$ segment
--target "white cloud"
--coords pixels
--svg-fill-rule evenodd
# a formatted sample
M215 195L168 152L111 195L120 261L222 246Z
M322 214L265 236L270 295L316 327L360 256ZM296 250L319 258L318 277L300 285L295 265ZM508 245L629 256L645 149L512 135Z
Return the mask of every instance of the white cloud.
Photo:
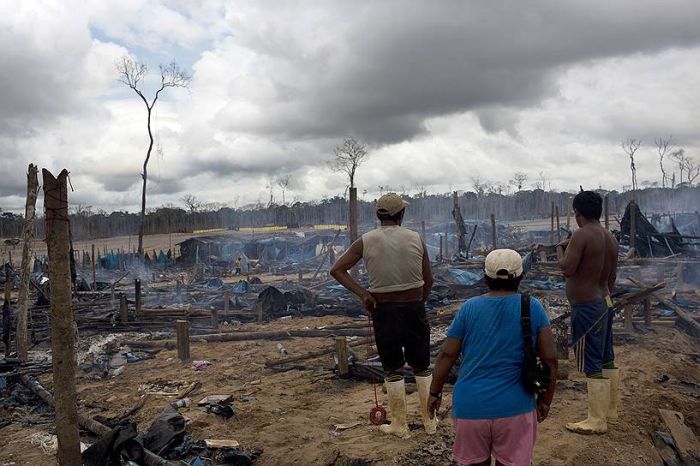
M639 180L659 179L652 138L669 134L700 161L699 123L700 99L700 35L694 21L700 8L698 2L678 1L658 16L658 5L650 1L635 2L635 9L609 2L535 2L526 14L521 9L446 2L439 7L394 2L315 2L124 1L44 2L5 1L0 6L0 75L0 171L17 174L0 180L0 208L22 205L24 170L30 161L57 171L68 167L76 190L71 199L98 207L138 209L140 174L147 143L144 103L116 81L114 61L126 52L146 60L154 71L160 59L180 58L193 64L191 91L167 89L154 110L153 125L158 147L150 165L149 206L175 202L189 191L202 200L242 205L269 199L266 183L285 173L292 173L288 199L310 200L344 193L346 180L326 167L333 149L343 136L353 134L370 141L371 157L358 173L359 190L374 196L381 186L438 191L471 189L471 176L505 184L515 171L525 171L533 183L543 171L556 188L598 187L617 188L628 184L628 161L618 145L624 137L638 137L645 141L637 160Z

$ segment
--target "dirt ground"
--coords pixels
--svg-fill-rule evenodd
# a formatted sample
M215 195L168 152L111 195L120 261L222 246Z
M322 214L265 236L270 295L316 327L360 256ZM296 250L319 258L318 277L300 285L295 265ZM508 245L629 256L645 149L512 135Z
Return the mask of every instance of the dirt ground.
M313 369L277 373L265 368L264 361L279 358L276 341L247 341L191 345L193 360L207 360L214 364L203 371L195 371L191 364L180 363L174 350L163 350L154 359L128 364L124 373L113 379L101 380L92 373L80 373L78 383L80 410L88 415L117 416L133 405L144 391L175 392L198 380L203 387L191 397L193 405L180 411L189 419L188 433L196 439L236 439L245 449L260 448L263 452L256 465L341 465L358 464L452 465L450 457L452 429L449 417L450 395L446 394L438 436L429 436L421 430L416 393L408 396L412 438L405 440L382 435L368 421L368 413L373 405L373 389L369 383L337 379L326 368L331 366L331 355L304 363ZM680 411L694 432L700 432L700 381L698 343L677 328L664 325L646 329L646 333L636 333L618 347L618 362L622 372L621 418L603 436L580 436L564 430L564 423L585 417L585 381L577 375L559 383L550 418L540 425L535 454L536 465L662 465L652 445L649 433L662 426L657 409L662 408ZM54 465L56 460L28 440L34 432L51 432L51 424L25 427L15 422L0 430L0 465ZM238 419L222 421L196 407L196 401L208 394L232 394ZM275 321L265 325L265 329L308 328L348 322L348 317L327 317ZM175 396L151 395L134 419L143 430ZM328 347L333 343L327 338L294 338L283 342L290 356ZM241 326L248 330L261 329L258 323ZM20 417L31 409L25 406L14 413ZM51 375L40 378L46 386L51 387ZM664 383L654 382L663 373L670 378ZM0 411L0 420L14 414ZM335 426L358 424L344 430Z

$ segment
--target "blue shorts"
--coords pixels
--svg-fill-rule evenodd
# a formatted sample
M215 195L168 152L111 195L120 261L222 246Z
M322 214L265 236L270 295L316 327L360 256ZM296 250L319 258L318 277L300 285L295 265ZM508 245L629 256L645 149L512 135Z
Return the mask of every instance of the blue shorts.
M578 370L588 375L601 372L606 353L606 349L612 352L612 345L608 349L607 340L609 336L608 332L610 312L605 300L600 300L594 302L572 305L572 339Z

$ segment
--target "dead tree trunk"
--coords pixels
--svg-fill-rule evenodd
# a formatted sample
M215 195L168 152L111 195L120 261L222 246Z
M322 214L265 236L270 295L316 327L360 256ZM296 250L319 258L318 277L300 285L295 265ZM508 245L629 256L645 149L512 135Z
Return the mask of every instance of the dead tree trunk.
M151 128L151 120L152 106L148 110L148 115L147 126L149 138L149 145L143 167L142 180L143 178L142 192L141 207L138 242L138 252L141 257L144 252L143 247L143 238L145 230L146 193L147 187L147 169L153 146L154 141ZM155 99L153 103L155 104Z
M49 261L49 277L51 285L51 336L53 379L55 390L55 415L58 444L58 460L60 465L81 465L76 397L73 318L71 303L71 296L69 227L67 188L68 171L64 169L56 179L48 170L42 169L43 176L46 231L46 237Z
M26 362L28 358L29 339L28 336L28 309L30 278L33 260L31 250L34 236L35 207L38 191L38 171L36 165L29 164L27 176L27 194L23 235L23 246L18 301L18 312L16 334L17 355L20 361Z

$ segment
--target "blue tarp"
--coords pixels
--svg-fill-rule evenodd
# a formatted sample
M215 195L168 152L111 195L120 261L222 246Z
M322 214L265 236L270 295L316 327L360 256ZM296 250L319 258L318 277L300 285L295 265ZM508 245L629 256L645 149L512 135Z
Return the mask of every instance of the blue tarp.
M460 284L469 286L475 284L480 281L483 277L483 271L479 272L473 272L465 270L459 269L448 269L448 273L450 274L452 278Z

